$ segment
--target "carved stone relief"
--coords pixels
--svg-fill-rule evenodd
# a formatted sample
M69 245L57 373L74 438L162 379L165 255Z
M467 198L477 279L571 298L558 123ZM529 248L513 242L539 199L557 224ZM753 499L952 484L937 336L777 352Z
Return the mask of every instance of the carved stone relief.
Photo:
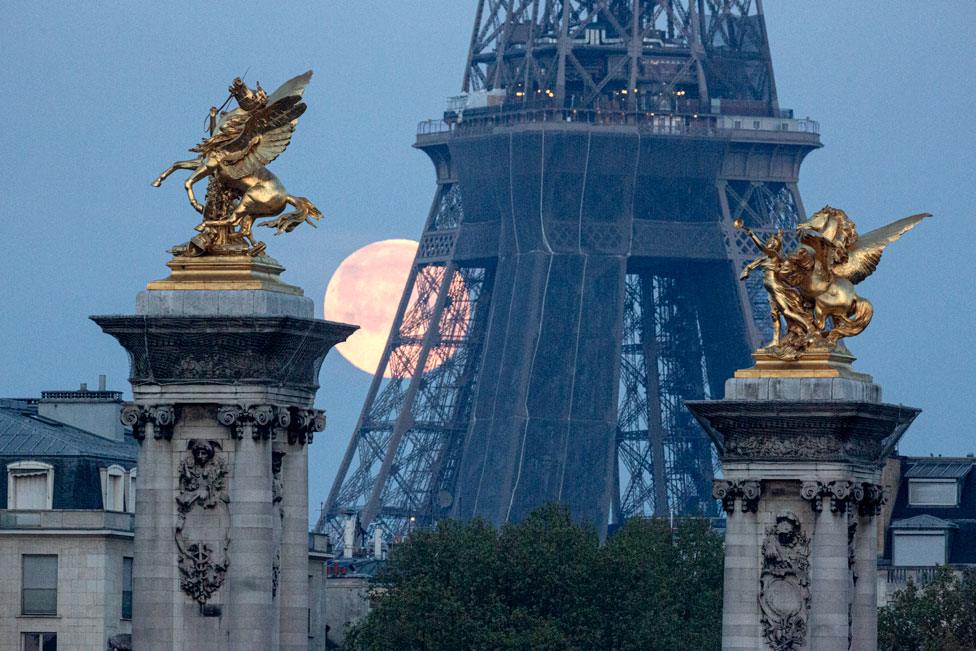
M177 408L172 405L158 405L148 406L133 404L127 404L120 410L120 419L123 424L132 429L134 439L140 441L144 440L146 425L151 423L153 427L153 435L155 439L171 440L175 423L178 413Z
M726 456L731 459L789 459L828 460L840 458L875 459L881 454L881 441L867 438L853 438L848 440L814 434L796 434L788 436L771 436L765 433L751 433L745 432L726 439Z
M185 593L203 606L223 583L228 565L229 530L225 523L220 522L227 517L228 495L226 491L227 465L218 453L221 449L220 442L210 440L192 439L188 443L178 470L179 488L176 498L178 515L175 535L179 558L178 565L181 576L181 587Z
M743 513L751 512L755 513L758 508L758 504L761 492L761 486L759 481L747 480L741 481L713 480L712 496L716 499L720 499L725 512L731 514L735 509L735 502L737 498L741 499L741 509Z
M810 554L809 537L803 533L799 518L793 512L784 512L777 516L775 524L767 527L762 547L762 562L759 601L764 639L774 651L794 651L802 648L806 637L810 597Z

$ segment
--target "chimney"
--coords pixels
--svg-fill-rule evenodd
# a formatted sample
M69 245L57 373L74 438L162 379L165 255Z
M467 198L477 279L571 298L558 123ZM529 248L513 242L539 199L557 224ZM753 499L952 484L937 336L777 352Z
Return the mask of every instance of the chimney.
M382 528L378 526L374 529L373 544L374 544L373 555L375 559L380 560L383 558L383 541Z
M122 405L122 392L105 390L106 380L104 375L99 375L99 391L89 391L86 383L82 383L78 391L44 391L38 404L38 415L56 421L72 426L113 441L123 441L124 429L118 416Z
M354 512L350 512L346 514L346 519L344 525L343 550L343 558L353 558L356 546L356 530L358 526L358 515Z

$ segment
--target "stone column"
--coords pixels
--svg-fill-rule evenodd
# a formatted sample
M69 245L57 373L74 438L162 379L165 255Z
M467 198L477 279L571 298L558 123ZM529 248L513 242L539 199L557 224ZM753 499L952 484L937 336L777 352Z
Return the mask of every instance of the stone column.
M759 547L762 541L758 535L757 512L760 487L758 482L735 482L715 480L712 495L721 500L727 516L727 525L725 537L725 580L723 594L724 605L722 637L726 644L724 648L748 651L761 647L762 635L758 600L742 600L736 596L758 583L760 578Z
M884 500L884 487L879 485L881 466L919 410L880 402L880 389L865 375L833 371L834 377L805 377L800 369L791 378L787 372L765 377L741 371L726 383L725 400L687 402L689 408L714 441L722 460L724 479L715 481L714 496L722 500L727 516L726 560L723 617L723 649L787 649L823 651L876 648L876 538L874 514Z
M151 289L140 294L136 315L92 317L106 332L117 338L129 354L134 402L123 410L123 420L141 443L136 510L134 571L133 646L141 651L184 648L228 651L307 648L307 446L326 423L322 412L313 408L320 366L327 352L354 331L356 327L313 319L313 304L298 289L276 281L281 268L266 256L257 262L237 261L238 266L259 265L262 276L256 286L233 280L181 288ZM220 264L207 258L210 268Z

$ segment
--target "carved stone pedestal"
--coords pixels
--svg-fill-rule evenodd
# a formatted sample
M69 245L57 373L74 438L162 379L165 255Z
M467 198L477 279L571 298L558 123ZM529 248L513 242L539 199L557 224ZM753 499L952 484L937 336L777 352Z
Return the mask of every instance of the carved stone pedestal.
M118 339L129 354L134 403L123 410L122 418L140 441L133 578L133 647L140 651L182 649L234 650L307 649L308 591L307 566L307 446L326 423L324 413L313 408L319 370L326 353L356 327L312 319L311 301L289 290L275 291L271 289L159 290L141 294L139 315L92 317L105 331Z
M724 478L714 482L714 496L721 500L727 515L723 620L723 650L756 649L830 651L877 649L876 566L876 517L887 495L879 483L881 466L919 410L880 402L879 386L856 377L738 377L727 381L724 401L690 401L686 404L711 437L721 456Z

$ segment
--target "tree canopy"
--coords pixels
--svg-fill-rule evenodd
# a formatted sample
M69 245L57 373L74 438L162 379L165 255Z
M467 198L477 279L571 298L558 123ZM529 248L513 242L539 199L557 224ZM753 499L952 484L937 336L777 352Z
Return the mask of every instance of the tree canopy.
M976 568L966 568L959 575L947 566L938 567L932 580L921 587L910 579L906 588L896 593L893 603L879 611L879 647L886 651L970 651L976 648Z
M547 504L521 522L496 529L483 521L441 521L434 530L417 532L392 551L391 558L373 580L372 589L378 597L376 606L346 637L346 647L360 651L523 650L704 650L720 648L722 593L722 541L703 520L679 520L673 529L666 519L631 519L601 546L595 530L573 523L566 508Z

